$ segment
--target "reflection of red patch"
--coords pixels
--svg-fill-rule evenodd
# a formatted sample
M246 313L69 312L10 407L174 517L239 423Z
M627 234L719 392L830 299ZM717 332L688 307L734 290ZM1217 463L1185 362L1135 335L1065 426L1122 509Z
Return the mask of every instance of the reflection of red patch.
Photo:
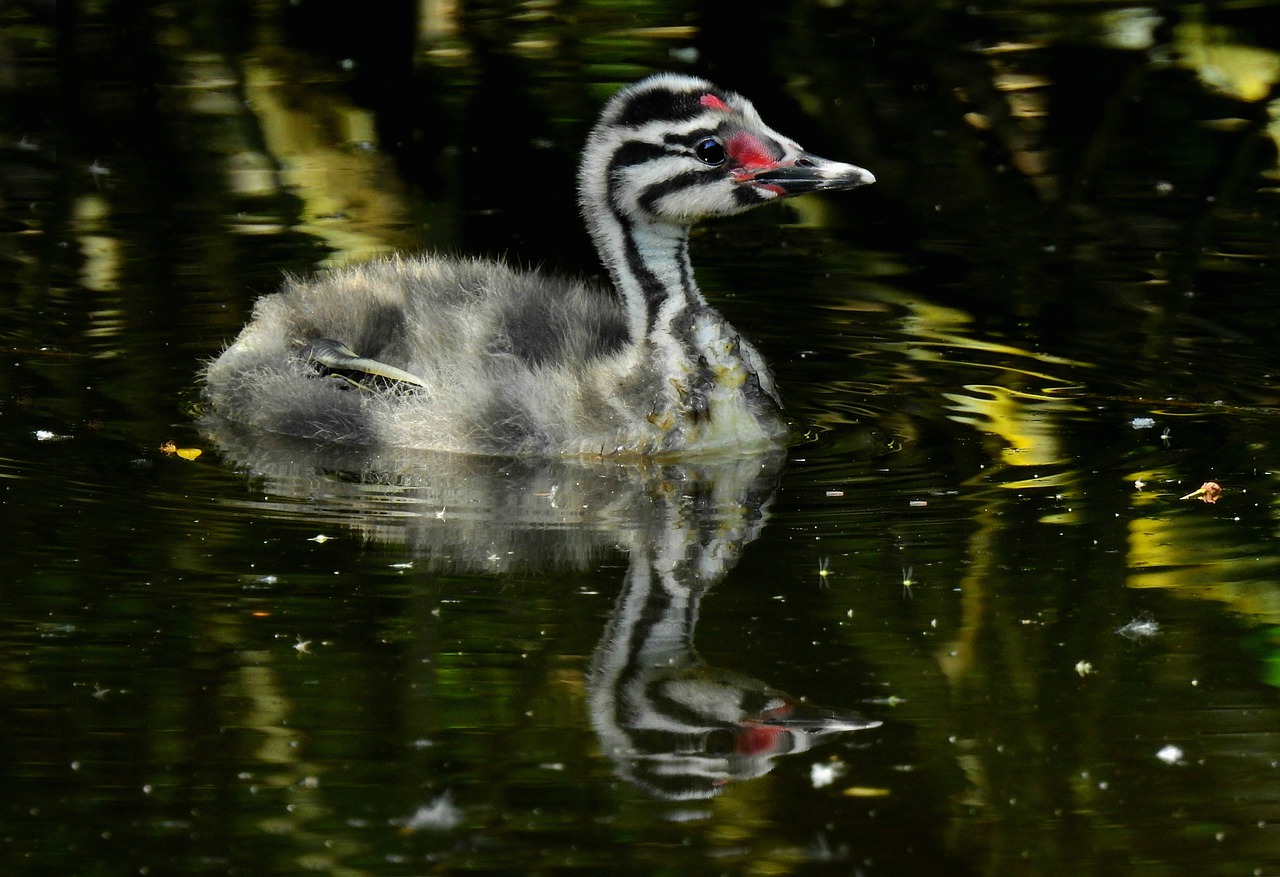
M775 726L763 725L752 723L742 723L735 734L735 754L752 756L773 753L779 751L781 739L789 734L788 730Z
M700 100L700 104L705 107L728 112L731 108L725 102L716 96L708 93L701 96Z
M736 132L728 137L725 142L725 147L731 159L740 167L752 170L760 170L775 165L779 156L771 149L769 144L754 135L744 132Z

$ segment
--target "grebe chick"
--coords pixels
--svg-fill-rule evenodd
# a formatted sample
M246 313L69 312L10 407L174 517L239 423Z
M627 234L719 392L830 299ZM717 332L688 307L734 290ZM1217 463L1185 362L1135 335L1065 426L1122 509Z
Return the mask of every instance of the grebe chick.
M430 256L389 258L286 281L281 291L258 300L250 323L203 374L205 399L218 416L260 429L325 441L500 455L668 456L750 449L779 444L787 432L772 374L760 354L705 300L695 283L686 248L690 225L701 217L735 214L784 196L820 190L851 189L875 181L863 168L816 157L765 125L748 100L693 76L659 73L623 89L609 100L586 142L579 178L580 209L613 286L608 287L511 268L499 262Z

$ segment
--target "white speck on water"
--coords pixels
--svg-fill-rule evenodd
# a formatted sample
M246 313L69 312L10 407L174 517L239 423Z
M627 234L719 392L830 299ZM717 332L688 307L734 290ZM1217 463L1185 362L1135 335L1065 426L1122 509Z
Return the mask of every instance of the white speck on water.
M1149 417L1135 417L1130 421L1130 425L1134 430L1149 429L1154 428L1156 424L1154 419Z
M690 47L686 46L673 48L669 50L669 55L673 60L683 64L691 65L697 62L699 55L699 50L695 47Z
M1121 627L1117 628L1116 633L1131 640L1136 640L1156 636L1160 631L1160 625L1154 618L1142 614Z
M811 782L814 788L822 788L830 785L843 773L844 767L840 762L831 762L823 763L819 762L812 765L810 773Z
M403 821L402 828L411 831L425 830L436 831L448 831L462 822L462 810L453 804L450 793L445 792L429 804L420 807L407 819Z
M1171 744L1167 744L1156 753L1156 757L1167 764L1173 765L1182 761L1184 754L1183 750L1178 746Z

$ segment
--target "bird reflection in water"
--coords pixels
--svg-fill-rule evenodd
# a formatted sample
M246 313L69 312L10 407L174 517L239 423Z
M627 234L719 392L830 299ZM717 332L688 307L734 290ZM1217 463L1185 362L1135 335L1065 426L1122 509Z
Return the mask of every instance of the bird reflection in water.
M658 797L676 800L713 797L726 783L765 775L779 756L807 751L824 735L872 728L881 724L851 711L834 710L803 703L759 680L705 665L692 644L702 596L728 571L718 559L737 555L741 542L729 553L721 545L674 538L664 545L633 547L626 581L595 654L589 679L591 721L606 754L614 762L619 775Z
M678 801L713 797L729 783L769 773L780 756L807 751L823 737L879 726L854 711L821 708L797 699L757 679L707 665L694 648L701 599L726 576L764 526L785 453L780 450L693 462L635 465L577 460L519 460L417 452L379 452L270 436L210 417L202 424L227 461L256 478L296 516L300 502L328 521L338 521L371 541L405 546L428 568L492 573L510 569L585 569L621 546L629 558L623 587L593 655L587 681L590 722L617 775L656 797Z

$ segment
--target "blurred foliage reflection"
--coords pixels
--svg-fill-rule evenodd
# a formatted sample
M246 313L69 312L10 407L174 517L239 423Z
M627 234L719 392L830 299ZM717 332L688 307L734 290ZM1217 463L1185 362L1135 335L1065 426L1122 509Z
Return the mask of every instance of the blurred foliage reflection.
M0 10L0 482L6 549L0 559L1 859L5 873L397 873L1268 874L1280 870L1280 710L1277 393L1280 256L1280 41L1270 2L1131 7L1100 3L910 4L794 1L739 13L711 3L521 2L162 2L13 0ZM575 211L576 150L598 106L619 84L656 69L694 70L751 97L769 120L820 154L859 162L879 178L865 197L804 202L700 229L692 242L703 288L773 363L804 444L733 467L603 467L379 457L198 432L194 375L282 276L395 250L457 250L586 274L599 270ZM1178 499L1210 479L1224 488L1217 503ZM156 450L165 442L208 451L193 462Z

